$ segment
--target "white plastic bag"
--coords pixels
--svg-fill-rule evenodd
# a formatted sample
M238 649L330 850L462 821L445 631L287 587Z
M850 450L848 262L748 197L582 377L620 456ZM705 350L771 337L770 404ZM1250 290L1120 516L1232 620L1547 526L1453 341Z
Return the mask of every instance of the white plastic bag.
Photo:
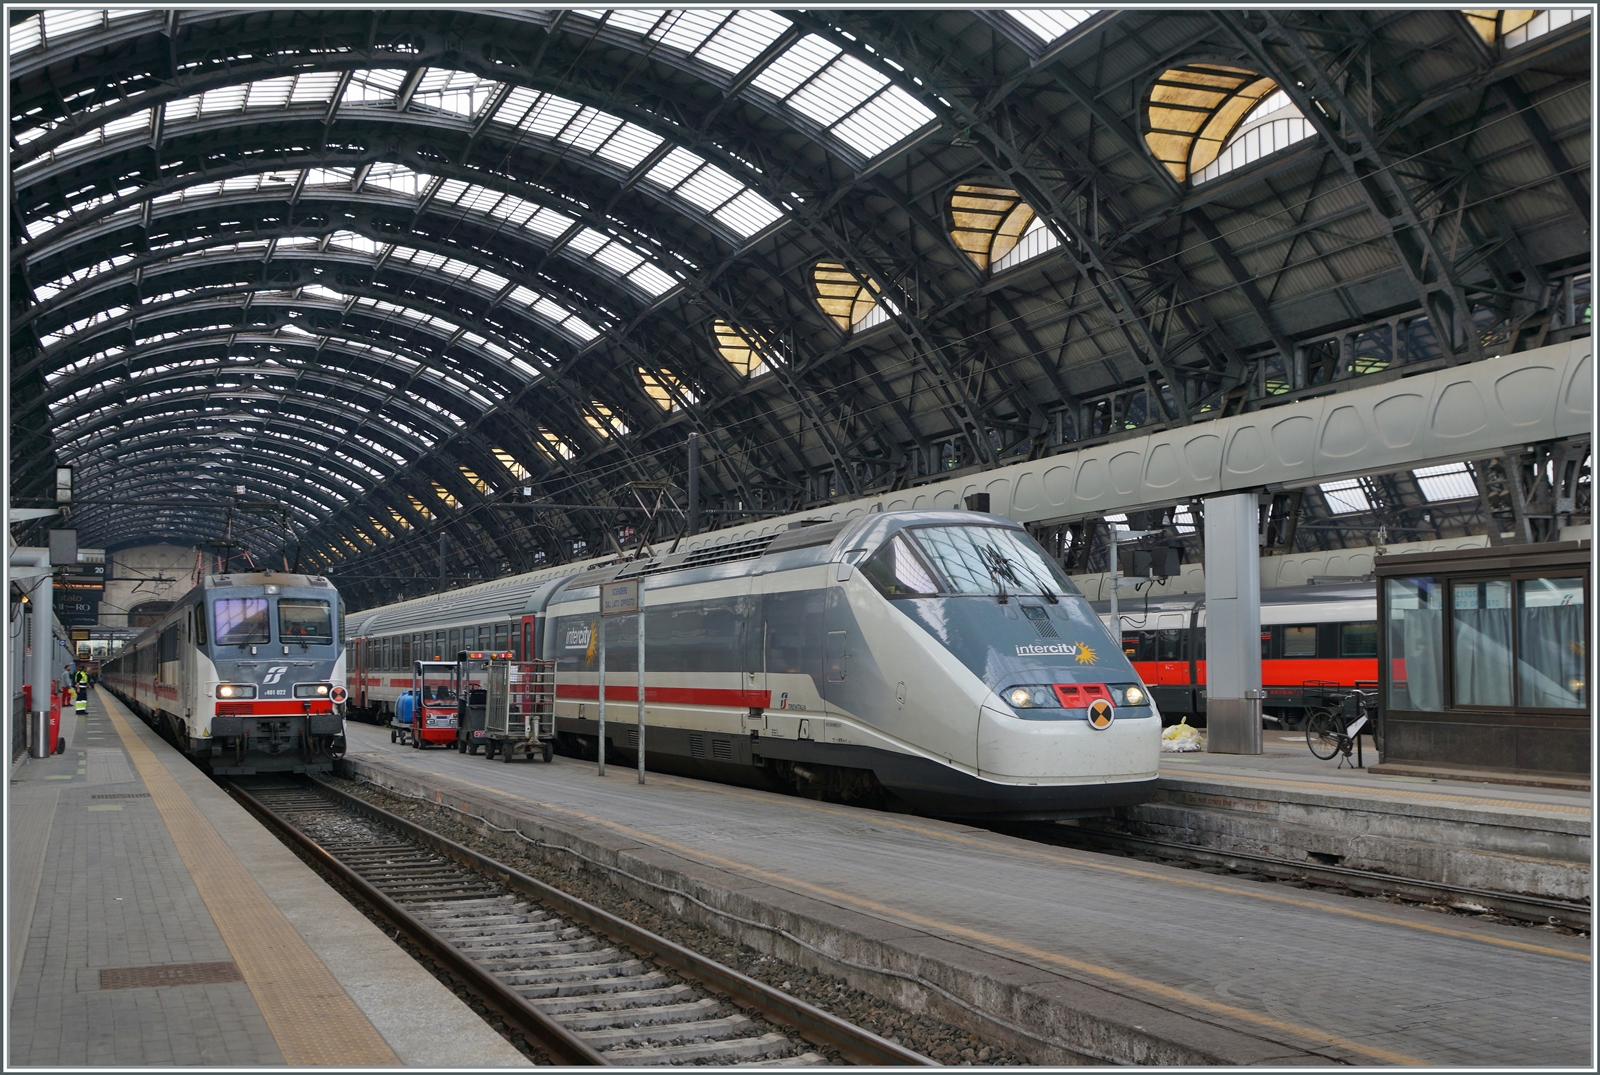
M1185 716L1178 725L1167 728L1162 734L1161 751L1165 753L1194 752L1203 750L1199 730L1187 725L1187 720Z

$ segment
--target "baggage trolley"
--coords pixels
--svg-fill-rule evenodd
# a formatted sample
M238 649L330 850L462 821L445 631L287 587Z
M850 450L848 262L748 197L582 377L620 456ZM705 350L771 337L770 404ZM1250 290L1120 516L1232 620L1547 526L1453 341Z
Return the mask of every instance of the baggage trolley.
M547 764L553 759L555 732L554 702L555 698L556 661L520 661L495 659L489 663L486 692L485 725L486 736L485 757L492 758L498 754L506 764L519 754L530 758L539 753Z

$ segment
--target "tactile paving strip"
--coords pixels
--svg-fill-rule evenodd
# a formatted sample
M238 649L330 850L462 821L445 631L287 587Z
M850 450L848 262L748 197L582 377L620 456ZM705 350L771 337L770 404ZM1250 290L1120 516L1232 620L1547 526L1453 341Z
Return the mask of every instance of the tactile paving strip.
M233 853L212 824L102 691L100 697L121 740L157 806L176 846L286 1061L290 1067L399 1066L399 1059L380 1034Z

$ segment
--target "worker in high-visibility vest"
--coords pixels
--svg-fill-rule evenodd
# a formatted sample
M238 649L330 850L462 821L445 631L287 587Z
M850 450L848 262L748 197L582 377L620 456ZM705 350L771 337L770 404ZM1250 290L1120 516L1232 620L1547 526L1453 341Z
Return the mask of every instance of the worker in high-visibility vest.
M86 715L89 678L87 670L79 669L75 676L74 706L75 714Z

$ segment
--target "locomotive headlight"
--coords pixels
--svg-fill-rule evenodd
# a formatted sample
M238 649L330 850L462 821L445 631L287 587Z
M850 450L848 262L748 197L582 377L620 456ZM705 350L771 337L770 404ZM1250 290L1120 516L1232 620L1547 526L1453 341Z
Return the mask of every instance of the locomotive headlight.
M1005 694L1005 698L1014 709L1060 707L1051 687L1040 685L1023 685L1009 689Z
M252 684L219 684L217 688L217 697L224 699L247 699L256 697L256 686Z
M294 694L295 698L328 698L332 685L325 683L303 683L294 685Z
M1138 685L1133 685L1126 688L1124 695L1124 704L1132 706L1136 706L1144 704L1146 697L1145 693Z

